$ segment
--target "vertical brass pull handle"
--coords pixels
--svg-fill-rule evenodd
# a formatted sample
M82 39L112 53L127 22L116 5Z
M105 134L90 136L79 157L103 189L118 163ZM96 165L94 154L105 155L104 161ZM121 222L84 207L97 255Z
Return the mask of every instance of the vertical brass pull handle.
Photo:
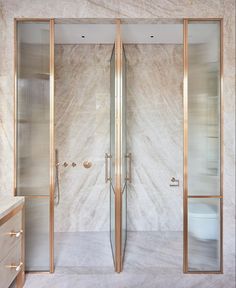
M112 157L112 156L106 153L105 154L105 181L106 183L111 180L110 174L110 170L108 173L108 159L111 159Z
M126 180L130 182L130 184L132 180L131 167L132 154L130 153L129 153L125 155L126 159L129 159L129 165L127 165L129 168L127 172Z

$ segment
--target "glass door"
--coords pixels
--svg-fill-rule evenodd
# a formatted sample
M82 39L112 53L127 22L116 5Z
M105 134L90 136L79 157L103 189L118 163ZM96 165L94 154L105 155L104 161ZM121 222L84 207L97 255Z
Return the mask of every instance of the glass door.
M106 166L108 169L108 162L110 159L110 174L108 178L108 173L106 169L106 181L110 180L110 237L115 269L116 272L121 272L122 268L124 252L125 251L126 233L127 227L126 229L127 186L127 181L131 176L127 177L127 163L130 158L130 154L127 156L126 145L126 97L125 92L126 88L125 73L126 61L120 35L120 24L118 22L116 40L112 53L110 66L111 76L110 122L110 154L105 154L106 162Z

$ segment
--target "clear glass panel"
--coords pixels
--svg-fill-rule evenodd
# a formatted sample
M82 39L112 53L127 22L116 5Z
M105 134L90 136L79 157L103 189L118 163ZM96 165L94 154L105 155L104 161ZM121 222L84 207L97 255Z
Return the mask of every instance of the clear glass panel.
M189 271L220 271L220 204L221 199L207 198L196 198L188 200L188 251Z
M188 80L188 191L189 195L220 195L220 25L219 21L190 21L188 28L188 51L189 55Z
M127 184L127 180L126 179L128 175L127 174L127 160L129 161L131 160L126 158L127 154L127 131L126 126L127 128L126 119L126 60L125 55L124 48L123 46L122 53L122 105L122 124L121 122L122 128L122 181L121 185L122 189L122 252L124 257L126 239L127 237Z
M50 259L49 254L50 256L49 249L50 245L49 238L49 197L44 198L26 198L25 223L25 228L26 233L25 244L26 247L25 252L25 259L26 271L49 271Z
M110 87L111 91L110 106L110 154L112 157L110 160L110 174L111 178L110 185L110 238L113 256L114 264L115 262L115 209L115 193L114 189L115 185L115 47L113 47L112 55L110 63Z
M50 130L50 90L49 76L50 68L50 29L49 22L19 22L17 26L17 113L16 117L17 125L17 165L16 169L17 177L17 195L49 195L49 184L50 180L49 165L49 159L50 147L49 142Z

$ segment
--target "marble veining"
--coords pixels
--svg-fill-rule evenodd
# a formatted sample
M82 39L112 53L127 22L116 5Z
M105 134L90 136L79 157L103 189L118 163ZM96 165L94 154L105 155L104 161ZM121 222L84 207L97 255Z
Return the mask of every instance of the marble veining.
M63 232L68 231L109 231L109 185L105 184L104 163L104 158L105 152L109 153L110 101L110 57L112 49L112 45L56 45L55 54L55 120L56 148L58 149L60 194L60 203L55 209L55 230ZM92 161L92 167L88 169L84 168L82 163L87 160ZM63 162L69 162L68 168L63 166ZM77 164L74 168L71 165L73 161Z
M182 59L182 45L124 45L127 59L127 117L128 151L132 152L132 183L129 187L128 198L128 229L133 231L148 230L166 230L177 231L182 230L182 165L183 159L182 132L182 76L183 72ZM59 162L60 202L55 211L56 231L92 231L109 229L109 192L108 187L104 182L104 153L109 150L109 93L110 89L109 82L111 45L56 45L55 56L55 100L56 146L58 150ZM181 187L169 187L171 176L180 179ZM93 164L92 168L86 170L82 165L83 160L91 160ZM77 165L74 169L70 165L66 168L62 165L65 161L71 163L76 161Z
M182 96L183 62L182 58L183 52L183 45L125 45L125 51L127 59L127 117L128 151L132 153L132 182L129 186L128 197L128 229L133 231L148 230L161 231L165 230L176 231L181 231L183 228L182 224L183 178L183 100ZM170 181L173 176L180 181L180 187L170 187Z
M105 232L59 233L55 234L56 247L55 251L56 255L57 263L55 274L49 275L40 275L28 274L26 278L25 288L34 287L40 288L55 287L59 288L70 287L81 287L89 288L96 287L103 288L120 287L131 288L135 287L146 288L170 288L174 287L181 288L185 287L190 288L198 287L205 288L213 287L222 288L234 288L233 271L232 267L222 275L188 275L182 273L182 232L152 232L129 232L128 234L124 265L124 270L121 274L114 273L109 240L109 234Z
M20 205L24 203L24 197L19 196L15 197L11 196L13 197L8 196L10 197L0 197L0 219L2 218L15 208Z
M100 274L95 276L88 275L78 276L75 272L69 280L67 272L43 277L30 274L26 287L46 287L45 283L51 287L75 287L79 284L83 287L96 286L105 287L104 282L109 287L149 287L166 287L167 278L171 287L234 287L235 247L235 123L235 0L219 0L199 1L183 0L171 1L163 0L159 1L149 0L145 1L121 0L104 1L96 0L43 0L39 1L25 0L20 1L14 0L0 0L0 53L1 57L0 66L0 154L0 194L4 196L12 195L13 187L13 105L13 88L14 28L13 21L14 17L91 18L113 18L117 17L124 18L160 18L209 17L224 18L224 101L224 209L224 275L184 275L180 272L171 278L169 273L143 274L139 272L131 274L125 272L120 275L106 276ZM123 278L119 284L115 284L118 277ZM129 285L125 283L130 280ZM229 271L233 271L231 276Z

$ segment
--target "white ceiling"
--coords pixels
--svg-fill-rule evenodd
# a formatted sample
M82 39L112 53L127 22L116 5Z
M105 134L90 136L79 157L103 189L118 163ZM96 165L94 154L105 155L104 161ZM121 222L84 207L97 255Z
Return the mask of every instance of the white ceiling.
M55 24L55 44L95 44L99 43L108 44L113 44L115 40L116 25L112 24ZM123 43L129 44L133 43L156 44L164 43L162 44L172 43L181 44L182 42L183 26L180 24L122 24L121 29L122 35L122 39ZM86 38L82 38L83 35ZM149 36L155 36L152 38Z
M122 40L124 44L183 44L183 24L121 24ZM113 44L115 40L116 24L55 24L55 44ZM44 24L26 23L20 25L18 29L20 37L20 41L26 43L47 43L49 39L49 24ZM189 43L202 43L211 41L210 39L215 38L214 34L218 28L218 26L214 24L198 23L198 24L189 24Z
M99 43L106 44L113 44L115 40L116 25L112 24L55 24L55 43L58 44L95 44ZM86 38L82 38L83 35Z

